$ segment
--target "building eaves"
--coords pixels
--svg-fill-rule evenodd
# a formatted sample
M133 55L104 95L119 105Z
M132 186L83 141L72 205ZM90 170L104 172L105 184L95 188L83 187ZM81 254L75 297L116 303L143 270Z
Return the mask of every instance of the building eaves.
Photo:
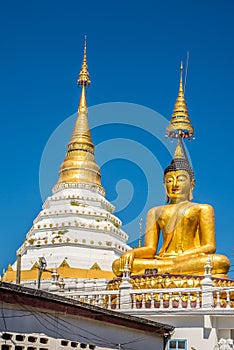
M25 305L37 308L61 312L65 312L71 315L75 315L80 317L87 318L101 322L105 322L143 331L150 333L158 334L160 336L166 336L172 332L175 327L167 324L160 323L135 316L127 315L117 311L108 310L89 304L85 303L55 294L36 289L29 288L10 283L0 282L0 295L1 301L18 305Z

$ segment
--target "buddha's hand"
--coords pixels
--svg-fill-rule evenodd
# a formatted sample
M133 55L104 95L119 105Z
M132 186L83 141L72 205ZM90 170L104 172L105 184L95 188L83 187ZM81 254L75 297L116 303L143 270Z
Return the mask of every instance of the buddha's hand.
M122 272L126 269L127 265L130 270L131 270L134 258L134 251L132 250L129 251L123 254L120 258L120 271Z

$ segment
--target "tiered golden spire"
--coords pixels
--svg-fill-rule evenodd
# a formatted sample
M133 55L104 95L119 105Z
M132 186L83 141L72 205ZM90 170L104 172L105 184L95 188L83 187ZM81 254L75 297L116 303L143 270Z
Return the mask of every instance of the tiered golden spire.
M189 117L188 111L184 94L183 83L182 75L183 71L183 65L181 61L180 70L180 79L178 96L175 104L174 109L170 123L166 131L166 136L173 137L171 138L176 138L180 136L182 138L189 138L193 137L193 134L194 130L191 124Z
M96 185L103 190L100 179L101 177L99 168L95 160L94 153L95 148L92 141L88 119L88 110L86 100L86 88L90 83L90 79L88 69L86 53L86 38L85 36L84 49L84 55L81 70L77 82L82 88L79 106L78 107L78 117L75 124L71 139L67 148L67 153L63 162L60 167L58 185L62 183L79 183Z
M180 70L180 79L178 96L176 100L172 117L181 117L179 116L183 115L183 117L189 117L188 111L185 99L183 85L183 80L182 76L183 72L183 64L181 61Z

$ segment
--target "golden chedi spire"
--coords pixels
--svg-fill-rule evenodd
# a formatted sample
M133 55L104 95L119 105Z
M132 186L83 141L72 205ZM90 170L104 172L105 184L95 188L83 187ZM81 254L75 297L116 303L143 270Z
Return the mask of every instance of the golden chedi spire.
M172 138L176 138L180 136L182 138L189 138L189 139L194 136L193 135L194 130L192 125L191 124L189 117L187 106L184 94L183 83L182 75L183 71L183 65L181 61L180 72L180 77L179 90L171 120L169 125L166 131L166 136L168 136Z
M60 165L59 178L56 188L59 184L70 183L78 183L94 185L98 186L102 193L104 190L101 185L100 177L101 177L99 168L95 160L94 153L95 148L92 141L88 119L88 110L86 100L86 88L90 83L90 79L88 69L86 53L86 36L85 38L83 62L77 82L82 88L81 92L80 101L78 108L78 117L75 124L71 139L67 147L67 151L64 162Z

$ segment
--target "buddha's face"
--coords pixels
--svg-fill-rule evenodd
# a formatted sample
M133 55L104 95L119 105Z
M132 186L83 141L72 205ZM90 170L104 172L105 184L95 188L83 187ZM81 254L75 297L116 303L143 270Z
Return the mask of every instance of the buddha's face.
M190 177L187 171L183 170L175 170L177 171L172 171L167 173L165 176L164 180L165 188L167 196L171 199L171 202L179 202L184 200L188 200L190 195L190 192L193 188L193 184L190 179Z

